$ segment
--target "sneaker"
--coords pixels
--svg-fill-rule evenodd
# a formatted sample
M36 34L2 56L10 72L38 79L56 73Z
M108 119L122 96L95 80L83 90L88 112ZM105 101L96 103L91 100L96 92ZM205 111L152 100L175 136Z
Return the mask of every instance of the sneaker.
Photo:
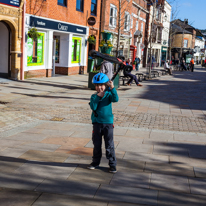
M100 166L98 165L100 164L97 164L93 162L86 168L93 170L91 169L95 169Z
M112 173L116 173L117 171L115 166L110 166L110 168L109 172Z

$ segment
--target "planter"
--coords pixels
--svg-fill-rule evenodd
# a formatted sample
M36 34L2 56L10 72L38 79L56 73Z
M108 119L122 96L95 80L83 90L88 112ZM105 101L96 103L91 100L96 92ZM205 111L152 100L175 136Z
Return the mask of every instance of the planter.
M115 89L118 89L119 87L119 75L118 73L113 82L114 84Z
M90 57L88 60L87 73L92 72L94 67L94 59L90 59Z
M107 47L109 48L105 48L105 52L106 54L110 54L112 49L112 47Z
M110 39L112 34L110 33L104 33L102 32L101 34L103 39L105 40L109 40Z
M105 53L106 52L106 48L104 47L99 47L99 49L101 53Z
M88 81L88 88L93 89L91 90L95 90L95 87L93 83L92 85L92 81L93 77L98 73L94 72L89 72Z

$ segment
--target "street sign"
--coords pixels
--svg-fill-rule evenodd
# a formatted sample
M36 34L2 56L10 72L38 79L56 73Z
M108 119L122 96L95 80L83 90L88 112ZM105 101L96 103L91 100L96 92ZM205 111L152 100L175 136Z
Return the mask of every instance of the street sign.
M140 49L144 49L145 47L145 45L141 43L140 45Z

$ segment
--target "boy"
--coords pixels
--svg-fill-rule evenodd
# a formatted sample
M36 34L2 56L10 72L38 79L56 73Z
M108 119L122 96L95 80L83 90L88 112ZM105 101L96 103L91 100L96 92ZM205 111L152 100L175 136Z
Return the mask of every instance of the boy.
M114 147L113 134L113 125L112 102L118 102L118 95L116 89L115 89L112 81L109 81L109 79L106 74L102 73L97 73L93 78L93 83L97 92L97 93L92 95L90 101L90 106L93 111L91 116L93 127L93 133L92 138L94 146L93 153L93 160L91 164L90 164L88 168L90 169L94 169L98 167L100 163L102 155L102 135L104 135L105 146L106 152L106 157L109 161L109 164L110 168L109 172L114 173L116 173L116 160ZM110 91L105 91L107 85L108 86L110 87Z

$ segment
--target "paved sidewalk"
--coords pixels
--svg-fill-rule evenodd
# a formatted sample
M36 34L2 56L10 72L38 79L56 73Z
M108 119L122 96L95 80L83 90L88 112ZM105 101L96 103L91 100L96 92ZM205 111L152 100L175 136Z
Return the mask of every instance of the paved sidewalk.
M87 169L87 165L91 162L93 145L91 140L92 128L90 117L91 113L88 103L93 91L87 89L87 75L69 76L60 76L53 78L31 79L22 82L10 81L0 84L0 201L4 205L30 206L64 206L68 205L77 206L87 205L118 206L147 205L189 205L193 206L206 205L206 100L205 90L206 71L197 66L194 73L188 72L174 72L173 76L164 76L148 81L143 81L143 87L136 87L133 83L131 87L121 86L118 92L120 99L118 103L114 104L115 128L114 134L118 171L115 175L108 172L108 163L104 155L99 169L92 171Z

